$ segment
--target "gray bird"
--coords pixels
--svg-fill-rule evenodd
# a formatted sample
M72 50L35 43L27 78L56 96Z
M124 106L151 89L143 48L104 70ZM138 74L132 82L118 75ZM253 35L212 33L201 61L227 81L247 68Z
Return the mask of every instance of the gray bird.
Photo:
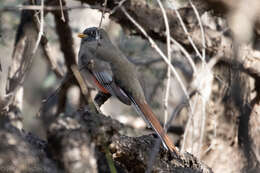
M78 35L82 39L78 57L79 68L85 66L84 70L81 70L82 75L91 83L98 88L100 92L104 94L111 95L116 97L122 102L127 105L133 105L138 114L142 116L148 125L152 127L163 142L164 146L172 152L178 153L178 151L160 124L152 110L146 101L143 90L137 77L137 72L135 66L130 62L128 60L118 48L113 45L107 34L103 29L99 29L95 27L85 29L83 33Z

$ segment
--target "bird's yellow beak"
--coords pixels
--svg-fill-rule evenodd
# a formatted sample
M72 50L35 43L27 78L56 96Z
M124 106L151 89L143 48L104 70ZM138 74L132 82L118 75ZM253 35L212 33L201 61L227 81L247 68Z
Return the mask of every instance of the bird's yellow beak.
M88 35L81 33L79 33L78 36L79 38L83 38L88 37Z

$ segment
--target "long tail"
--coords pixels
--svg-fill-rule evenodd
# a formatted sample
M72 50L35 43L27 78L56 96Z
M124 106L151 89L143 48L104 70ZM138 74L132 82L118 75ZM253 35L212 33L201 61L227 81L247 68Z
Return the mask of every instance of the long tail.
M130 98L133 103L134 106L136 110L144 119L148 125L150 125L155 131L162 141L163 145L172 152L179 153L177 149L172 142L160 124L160 123L153 112L149 105L145 102L141 102L132 98Z

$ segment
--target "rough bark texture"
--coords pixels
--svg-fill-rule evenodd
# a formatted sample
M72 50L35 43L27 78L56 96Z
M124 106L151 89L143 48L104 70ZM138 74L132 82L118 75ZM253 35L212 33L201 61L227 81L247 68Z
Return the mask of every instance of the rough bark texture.
M47 148L46 142L40 139L36 136L30 133L25 132L18 129L11 124L12 122L8 115L1 115L0 134L1 139L0 146L0 161L1 159L0 170L2 172L37 172L56 173L61 172L57 166L54 161L47 157Z
M105 156L106 152L112 153L112 158L116 167L119 172L144 172L147 168L147 163L156 138L154 135L135 137L127 137L118 133L124 128L122 124L112 119L101 114L95 114L81 111L72 116L63 116L58 118L51 124L47 135L48 141L44 141L32 134L18 129L10 124L9 116L1 115L1 131L0 135L2 139L0 143L1 166L2 172L34 172L75 172L79 173L88 170L92 172L108 172L108 168L107 161ZM212 172L209 168L190 154L186 153L176 157L161 147L152 170L158 172L195 173L193 172L204 173Z

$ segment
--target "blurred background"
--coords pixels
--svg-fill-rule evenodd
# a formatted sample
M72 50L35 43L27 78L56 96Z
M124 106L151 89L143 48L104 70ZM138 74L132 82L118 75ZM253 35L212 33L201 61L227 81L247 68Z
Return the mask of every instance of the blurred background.
M205 30L206 48L206 66L201 60L190 44L186 42L180 43L186 48L198 72L195 76L193 70L185 55L180 50L179 46L172 44L172 63L183 81L185 86L190 93L193 112L192 117L189 109L184 109L174 118L169 129L169 135L178 147L193 154L204 162L216 172L247 172L250 167L259 168L260 153L259 130L260 121L258 111L252 111L259 102L258 96L259 80L258 73L260 56L259 49L259 15L260 1L237 1L211 0L207 1L215 11L203 11L204 6L194 0L199 9L201 22ZM140 81L148 102L152 107L159 120L164 124L164 103L167 71L167 67L158 53L152 48L150 43L136 34L130 34L117 23L109 18L109 14L105 14L101 25L108 33L112 41L137 68ZM24 129L33 133L45 140L48 123L35 115L40 111L43 116L53 116L57 110L58 98L55 92L64 79L58 77L51 68L42 50L38 49L33 59L32 65L24 81L24 98L22 108L22 114ZM24 2L19 0L0 0L0 58L2 73L2 81L7 80L8 70L11 65L11 59L14 47L16 34L20 19L21 12L17 7ZM111 98L101 107L103 113L123 123L126 129L123 133L129 136L140 136L144 134L149 134L153 131L148 129L141 117L137 115L133 108L122 104L117 99ZM102 14L99 10L87 8L72 8L69 12L69 25L72 31L73 47L77 55L81 40L76 35L88 27L99 26ZM60 45L55 26L55 20L52 14L47 14L44 19L44 31L48 40L51 55L63 73L67 72L64 56L60 49ZM171 116L178 108L183 103L187 104L186 97L176 79L172 74L167 111ZM61 114L73 114L79 109L83 109L85 105L80 105L80 90L78 86L72 85L66 94L65 112ZM175 8L188 8L189 0L163 0L163 5L169 11ZM189 30L200 24L194 16L193 18L183 19ZM74 1L66 1L68 7L80 7L82 2ZM151 9L159 7L155 0L145 1ZM164 53L167 54L165 43L155 40ZM241 71L236 71L237 64L230 60L233 56L238 59L238 65ZM200 35L195 35L201 30L192 32L199 41L195 43L202 42ZM91 89L91 98L95 97L97 91ZM47 102L42 112L42 102L48 98ZM260 169L252 169L251 173L256 172ZM182 37L186 36L184 31Z

